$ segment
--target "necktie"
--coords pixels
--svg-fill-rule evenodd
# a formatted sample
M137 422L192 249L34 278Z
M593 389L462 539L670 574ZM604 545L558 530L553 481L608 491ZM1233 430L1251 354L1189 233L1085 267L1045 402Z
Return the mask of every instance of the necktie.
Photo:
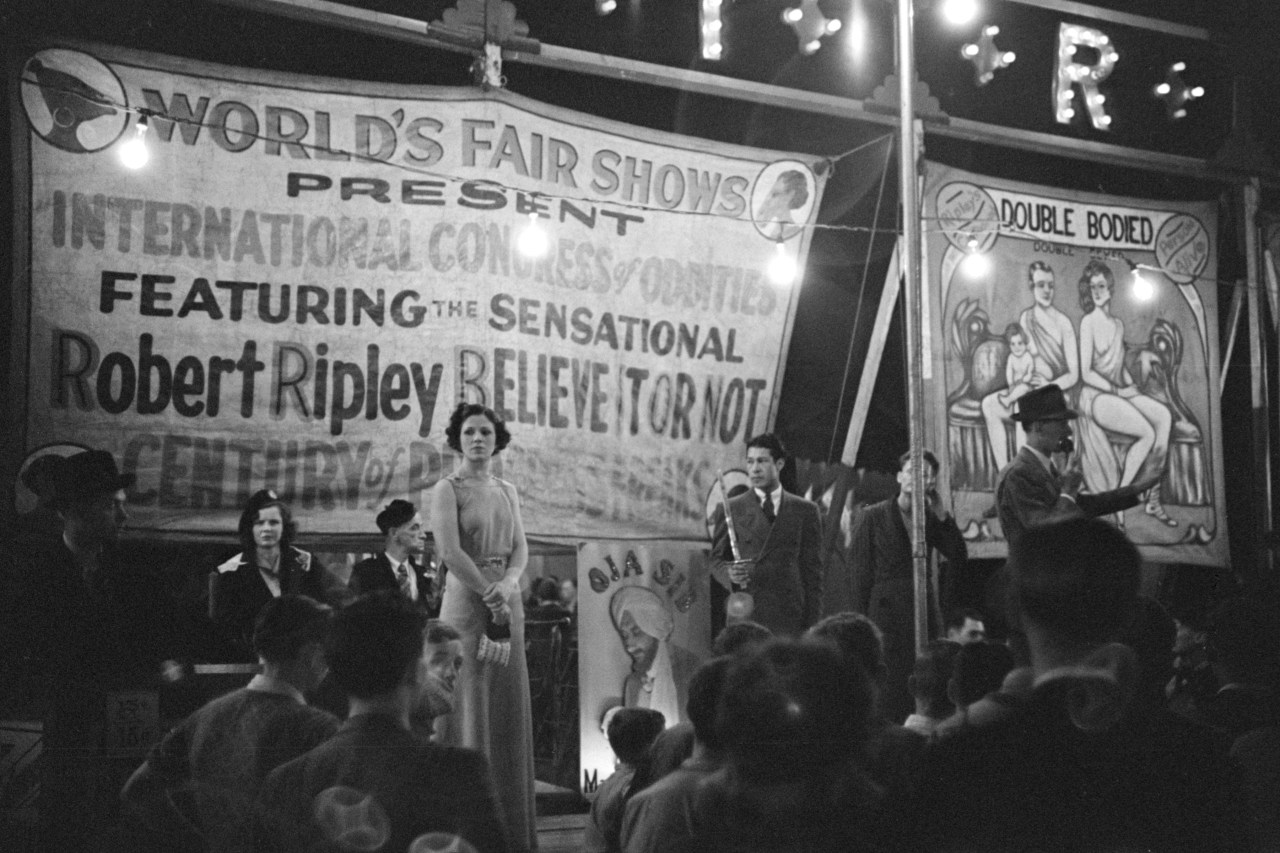
M397 580L401 591L406 597L412 597L412 588L410 582L410 577L406 563L402 563L397 566L396 571Z
M773 505L771 494L766 494L764 498L762 507L765 518L771 524L775 521L776 515Z

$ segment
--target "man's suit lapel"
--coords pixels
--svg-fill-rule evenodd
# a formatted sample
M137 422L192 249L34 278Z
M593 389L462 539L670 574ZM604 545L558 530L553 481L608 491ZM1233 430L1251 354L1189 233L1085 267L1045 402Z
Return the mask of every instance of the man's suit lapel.
M762 507L754 490L750 490L738 498L738 504L733 508L735 521L739 528L739 535L740 539L747 535L752 543L759 543L759 548L754 555L757 560L767 546L770 530L770 525L764 516Z
M763 507L758 504L757 511L764 534L764 540L761 547L761 555L765 554L773 543L774 539L773 533L784 525L791 523L793 513L795 512L794 499L790 494L783 491L780 499L779 506L775 513L774 523L770 524L764 516Z
M1048 494L1052 494L1055 499L1061 492L1060 483L1036 456L1033 452L1024 446L1018 452L1026 465L1036 472L1036 481L1041 484L1041 488Z
M393 571L390 560L385 551L380 551L374 558L377 570L377 574L383 575L384 583L388 578L393 585L398 584Z

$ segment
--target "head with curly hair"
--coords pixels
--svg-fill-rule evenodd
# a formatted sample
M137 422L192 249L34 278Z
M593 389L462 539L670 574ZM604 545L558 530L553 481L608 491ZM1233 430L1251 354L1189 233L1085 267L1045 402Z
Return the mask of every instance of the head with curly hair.
M1114 293L1115 283L1114 275L1108 264L1096 259L1091 259L1085 266L1078 281L1078 289L1079 303L1082 311L1087 314L1095 308L1108 302ZM1101 301L1094 295L1094 278L1102 279L1098 284L1099 296L1101 296L1101 287L1105 283L1106 293L1106 298Z
M462 454L461 436L464 422L475 416L482 416L488 419L493 425L495 441L493 455L497 454L507 447L511 439L511 435L504 421L491 409L479 404L463 402L459 404L453 412L445 432L448 447Z

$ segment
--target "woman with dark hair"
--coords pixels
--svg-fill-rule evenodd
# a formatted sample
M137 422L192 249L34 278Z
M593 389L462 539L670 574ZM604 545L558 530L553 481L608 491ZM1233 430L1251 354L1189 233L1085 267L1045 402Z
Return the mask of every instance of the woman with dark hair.
M1165 404L1141 391L1125 364L1124 322L1110 313L1115 289L1115 277L1107 264L1095 258L1087 263L1077 284L1082 316L1079 331L1081 389L1078 403L1082 417L1079 429L1081 462L1085 486L1096 494L1131 484L1145 468L1145 474L1161 473L1166 465L1173 415ZM1162 523L1174 527L1178 523L1165 512L1158 483L1148 493L1145 511ZM1106 433L1113 432L1134 439L1123 458L1119 459Z
M251 496L240 517L238 527L241 551L220 565L210 576L209 616L222 629L237 651L253 660L251 634L257 614L267 602L284 594L302 594L322 602L326 600L322 569L315 564L310 553L292 545L297 529L289 507L271 490L262 490Z
M455 687L455 711L438 722L438 738L442 743L478 749L487 756L495 774L501 808L513 851L536 850L531 698L524 648L524 616L519 581L527 565L528 551L515 487L491 473L492 458L508 445L511 437L503 421L490 409L480 405L462 403L454 410L445 433L449 447L462 456L458 470L438 483L432 495L431 520L434 543L447 570L440 619L456 628L462 636L464 662ZM509 648L495 654L506 643Z

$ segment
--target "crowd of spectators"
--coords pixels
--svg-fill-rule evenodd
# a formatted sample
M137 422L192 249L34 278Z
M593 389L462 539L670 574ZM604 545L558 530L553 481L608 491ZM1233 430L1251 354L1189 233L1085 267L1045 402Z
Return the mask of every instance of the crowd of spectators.
M1156 601L1138 595L1140 557L1121 531L1097 519L1079 519L1028 530L1011 556L1013 633L1006 641L984 639L979 612L956 613L954 640L935 640L920 653L908 682L917 708L906 720L887 719L879 706L888 674L880 630L867 616L850 612L828 616L799 639L761 637L757 625L732 625L715 641L719 654L695 673L687 708L693 735L688 756L674 771L629 779L619 835L598 849L629 853L973 850L1207 851L1280 849L1280 670L1280 623L1275 605L1264 597L1226 599L1202 620L1205 670L1193 679L1175 670L1175 636L1182 656L1189 647L1173 618Z
M1228 598L1202 614L1174 613L1139 595L1140 556L1122 532L1100 519L1076 519L1028 529L1010 553L1010 635L989 640L976 610L947 614L947 637L925 647L906 681L915 711L905 718L887 713L882 698L890 688L883 634L871 617L853 612L830 614L797 638L775 637L761 625L744 621L726 627L688 685L685 722L667 729L661 712L622 708L605 725L619 768L596 791L583 848L596 853L1038 850L1266 851L1280 849L1280 614L1268 597ZM481 753L432 741L433 720L450 713L462 658L458 632L437 620L401 586L353 595L333 609L293 586L268 599L242 631L260 671L246 685L203 706L158 740L143 763L121 768L85 715L142 685L180 679L181 664L163 655L173 632L143 574L120 565L111 541L124 519L126 481L109 456L90 452L68 462L77 486L51 501L63 537L24 545L0 589L4 641L23 654L7 658L6 678L25 685L24 666L52 676L29 701L47 711L44 807L51 820L40 837L47 850L314 850L509 849L490 765ZM262 572L292 554L287 510L261 495L242 530L245 548L213 576ZM388 579L417 568L413 512L379 523L391 543L404 527L405 554L389 550ZM571 618L573 592L551 581L536 589L536 603L558 618ZM307 703L326 676L344 701L338 716ZM265 518L280 524L264 539L254 525Z

